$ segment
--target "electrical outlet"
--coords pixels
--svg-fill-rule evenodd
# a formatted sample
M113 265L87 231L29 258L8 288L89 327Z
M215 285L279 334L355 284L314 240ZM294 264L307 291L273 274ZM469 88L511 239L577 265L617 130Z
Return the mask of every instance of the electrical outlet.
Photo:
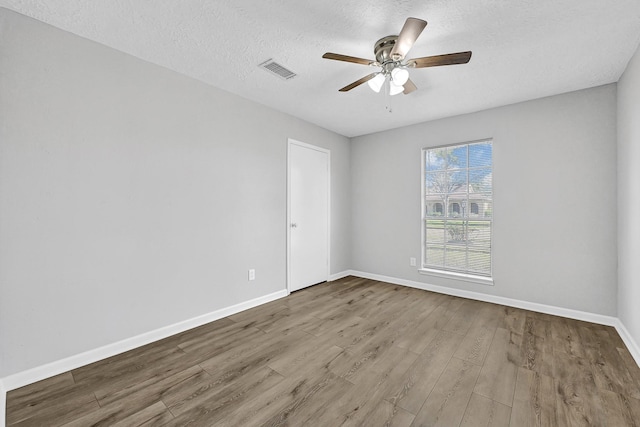
M410 266L415 267L416 265L416 259L415 257L411 257L410 260Z
M248 272L248 280L251 281L255 280L255 269L249 269Z

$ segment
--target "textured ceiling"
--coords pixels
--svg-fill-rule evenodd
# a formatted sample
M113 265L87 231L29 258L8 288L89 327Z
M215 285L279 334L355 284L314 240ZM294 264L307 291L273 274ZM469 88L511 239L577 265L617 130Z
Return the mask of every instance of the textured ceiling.
M440 0L424 1L402 0L287 0L122 0L100 1L74 0L0 0L0 5L63 29L181 73L350 137L435 119L614 82L619 79L640 40L640 0ZM366 84L346 93L338 93L339 88L373 71L366 66L321 59L326 51L373 59L373 43L381 37L398 33L409 15L426 20L428 25L409 54L408 58L471 50L473 54L470 64L411 70L411 78L419 88L415 93L390 98L393 113L386 111L387 96L370 91ZM270 57L297 74L295 78L283 81L256 66Z

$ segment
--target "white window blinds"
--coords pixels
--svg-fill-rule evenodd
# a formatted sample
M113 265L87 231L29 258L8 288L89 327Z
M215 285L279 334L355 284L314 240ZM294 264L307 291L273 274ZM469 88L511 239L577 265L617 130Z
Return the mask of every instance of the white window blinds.
M424 186L423 201L423 268L456 272L482 276L491 276L491 248L493 201L492 182L492 140L485 140L476 142L458 145L423 149L423 182Z

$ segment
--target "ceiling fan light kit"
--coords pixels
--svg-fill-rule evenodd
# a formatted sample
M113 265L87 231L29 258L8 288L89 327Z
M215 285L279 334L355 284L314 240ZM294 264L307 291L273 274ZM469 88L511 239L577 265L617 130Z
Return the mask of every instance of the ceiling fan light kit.
M383 86L388 83L389 85L389 91L390 95L395 95L401 93L405 90L404 85L408 79L408 72L403 69L394 69L394 72L386 74L382 72L378 73L371 79L367 82L369 86L374 92L379 93Z
M407 54L428 23L424 20L409 17L406 21L399 35L392 35L381 38L374 45L375 60L371 60L328 52L324 54L322 58L379 67L380 71L368 75L340 89L341 92L346 92L366 82L373 91L377 93L387 84L389 94L394 95L401 93L408 94L416 90L416 86L409 77L408 68L421 68L468 63L471 57L471 51L417 58L405 60Z

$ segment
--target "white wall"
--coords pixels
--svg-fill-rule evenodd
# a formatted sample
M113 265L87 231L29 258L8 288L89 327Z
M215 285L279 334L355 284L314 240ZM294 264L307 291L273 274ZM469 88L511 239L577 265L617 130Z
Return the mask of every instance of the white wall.
M616 85L599 87L369 135L352 139L352 269L364 272L605 315L616 315L616 119ZM483 139L494 138L494 201L493 272L495 286L489 286L422 275L409 265L409 257L421 258L420 226L421 216L420 174L421 148Z
M640 225L638 221L640 217L640 47L632 58L618 84L618 164L618 316L636 343L640 343Z
M350 268L349 139L165 69L0 8L0 308L0 378L286 288L286 159L287 137L331 149L332 160L331 267L332 274ZM257 281L247 282L247 268L256 268ZM286 90L286 83L274 78Z

